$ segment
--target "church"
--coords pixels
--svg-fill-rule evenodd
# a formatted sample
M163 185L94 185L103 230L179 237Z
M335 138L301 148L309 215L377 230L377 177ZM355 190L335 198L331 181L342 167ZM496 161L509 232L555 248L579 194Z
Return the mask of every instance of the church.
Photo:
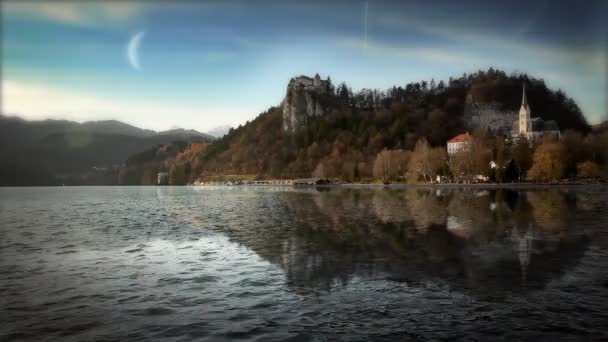
M513 122L512 136L524 135L530 142L534 142L545 137L549 137L560 138L560 132L557 124L555 121L551 120L546 121L539 117L531 118L531 110L527 98L525 83L523 84L522 103L519 112L518 119Z

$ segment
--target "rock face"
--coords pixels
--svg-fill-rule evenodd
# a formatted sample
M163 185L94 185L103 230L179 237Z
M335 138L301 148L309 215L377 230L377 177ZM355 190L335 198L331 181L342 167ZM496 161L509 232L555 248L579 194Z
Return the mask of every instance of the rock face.
M291 79L288 85L286 95L282 103L283 119L283 131L294 131L298 129L306 123L308 117L319 116L324 115L325 109L321 102L321 98L327 91L327 81L321 80L318 74L313 78L302 76Z
M495 102L489 103L481 103L477 101L469 94L467 97L464 110L464 119L467 129L472 131L476 128L488 129L495 133L504 134L508 134L511 132L513 125L517 120L517 113L514 111L502 110L500 104Z

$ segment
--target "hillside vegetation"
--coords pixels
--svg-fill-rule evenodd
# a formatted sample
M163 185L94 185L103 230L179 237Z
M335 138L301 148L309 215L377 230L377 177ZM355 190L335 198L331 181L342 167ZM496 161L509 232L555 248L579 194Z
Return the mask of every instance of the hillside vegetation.
M328 113L320 117L309 117L306 126L292 133L284 132L282 128L282 112L280 107L272 107L253 120L231 131L227 135L211 144L202 156L202 162L194 169L190 180L221 174L254 174L264 178L286 177L290 178L315 176L336 177L349 181L374 177L374 164L379 153L384 150L413 150L420 139L425 139L430 147L444 147L447 140L466 130L462 119L467 94L472 94L478 102L497 102L506 110L516 110L520 107L522 81L526 81L528 97L534 115L547 120L555 120L562 131L571 130L586 134L592 130L575 102L562 91L549 89L543 80L520 74L507 75L503 72L491 69L451 79L447 82L423 81L393 87L385 91L366 89L354 94L345 83L335 87Z
M175 141L182 141L187 145L194 142L210 142L212 137L193 131L179 130L160 132L145 130L116 121L103 121L79 123L62 120L28 121L12 117L0 116L0 185L44 185L117 184L118 171L129 156L147 149Z

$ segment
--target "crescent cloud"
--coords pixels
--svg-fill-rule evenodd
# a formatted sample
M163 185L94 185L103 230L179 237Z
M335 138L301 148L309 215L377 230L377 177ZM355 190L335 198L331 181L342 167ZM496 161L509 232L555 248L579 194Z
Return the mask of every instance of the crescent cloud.
M139 52L138 54L139 47L144 36L145 32L141 31L132 36L132 37L129 41L127 49L127 56L129 64L136 70L140 70L139 57Z

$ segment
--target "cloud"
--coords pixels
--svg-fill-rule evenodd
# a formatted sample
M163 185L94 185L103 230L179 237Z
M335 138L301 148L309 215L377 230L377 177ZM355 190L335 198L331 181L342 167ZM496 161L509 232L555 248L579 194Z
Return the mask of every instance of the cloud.
M26 2L2 1L2 10L7 17L16 16L22 16L43 19L67 25L86 26L102 25L110 23L124 23L140 14L144 8L141 3L131 2L115 2L95 3L82 1L66 2Z
M204 131L220 124L234 125L239 123L243 117L249 117L254 111L227 107L228 106L217 107L201 104L184 105L186 104L148 101L120 101L65 89L56 88L41 84L9 80L2 80L2 103L1 112L5 115L17 115L27 119L38 120L51 118L56 119L65 119L81 122L91 120L114 119L121 120L148 129L163 130L187 122L190 128Z
M544 43L532 43L513 38L509 39L504 34L496 35L480 29L473 30L458 23L443 23L436 21L431 22L414 17L404 17L392 15L385 15L378 18L378 23L388 28L412 30L417 32L442 38L454 43L467 46L471 49L477 48L492 52L504 51L513 56L520 56L531 61L541 61L545 64L576 64L584 66L592 73L605 69L606 51L600 48L582 47L568 47L554 46Z
M366 42L357 37L339 37L334 40L338 46L355 49L359 49L363 52L374 56L394 58L411 58L423 61L428 61L438 63L447 63L471 66L478 66L481 64L486 64L487 60L481 58L477 55L456 51L452 49L435 46L406 46L390 43L382 42L368 38Z

